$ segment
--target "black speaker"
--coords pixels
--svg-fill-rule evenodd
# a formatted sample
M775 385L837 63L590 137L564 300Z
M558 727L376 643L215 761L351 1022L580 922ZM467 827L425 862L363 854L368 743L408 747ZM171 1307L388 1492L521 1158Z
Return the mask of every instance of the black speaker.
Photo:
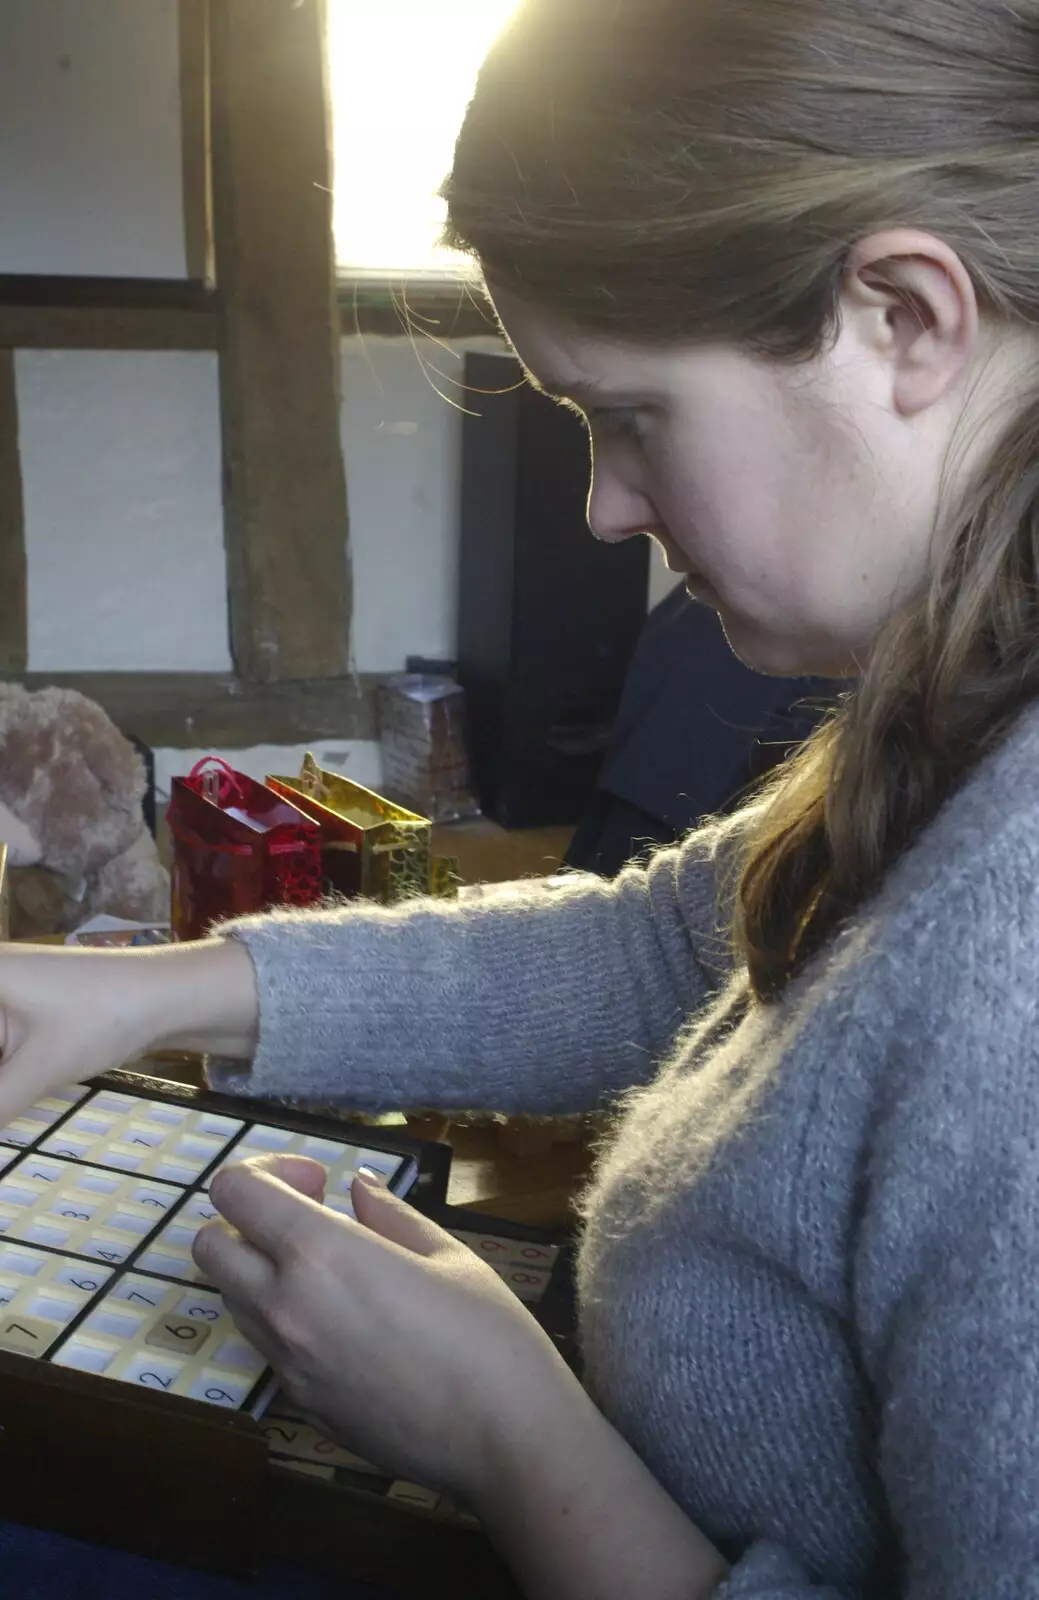
M588 440L578 418L526 384L519 364L512 357L471 353L466 358L467 412L463 432L459 645L459 678L467 691L474 776L484 813L509 829L577 822L592 798L626 675L647 611L649 546L641 537L610 546L593 539L585 516L590 474Z

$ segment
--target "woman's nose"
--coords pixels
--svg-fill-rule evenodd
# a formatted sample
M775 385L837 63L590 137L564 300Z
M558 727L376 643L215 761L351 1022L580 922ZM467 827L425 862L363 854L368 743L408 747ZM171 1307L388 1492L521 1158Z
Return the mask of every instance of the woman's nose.
M587 511L588 524L593 535L604 543L618 543L634 536L644 534L655 526L658 519L653 503L644 495L626 486L621 480L606 472L594 470Z

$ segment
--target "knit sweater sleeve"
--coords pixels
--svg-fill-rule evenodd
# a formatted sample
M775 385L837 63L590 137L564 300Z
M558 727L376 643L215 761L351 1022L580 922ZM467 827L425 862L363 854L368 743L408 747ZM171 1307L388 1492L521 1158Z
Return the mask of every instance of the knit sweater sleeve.
M229 923L222 931L246 944L255 967L260 1001L259 1046L247 1076L230 1063L210 1063L213 1086L254 1095L321 1099L375 1111L409 1106L559 1113L590 1110L629 1086L646 1080L682 1024L725 979L727 960L719 921L717 872L736 825L729 819L701 829L610 883L583 874L507 885L454 901L424 900L388 909L365 903L311 913L274 913Z
M897 1539L902 1576L897 1586L867 1591L894 1600L1016 1600L1039 1593L1039 1029L1039 843L1034 836L1012 844L1016 865L981 859L920 903L915 949L902 951L901 971L886 972L893 1026L873 1122L851 1268L857 1343L877 1400L878 1469ZM718 1600L842 1600L832 1589L818 1586L790 1553L769 1542L753 1546L718 1592Z

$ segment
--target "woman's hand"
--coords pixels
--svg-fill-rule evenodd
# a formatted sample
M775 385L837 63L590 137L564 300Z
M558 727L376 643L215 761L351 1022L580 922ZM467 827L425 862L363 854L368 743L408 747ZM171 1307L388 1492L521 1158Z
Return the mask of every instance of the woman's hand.
M485 1263L441 1229L377 1185L358 1178L352 1187L357 1223L321 1207L325 1171L307 1159L274 1156L226 1168L214 1181L210 1196L224 1220L208 1224L195 1239L195 1258L208 1279L219 1287L241 1331L268 1358L292 1399L335 1440L396 1475L448 1490L472 1502L504 1447L525 1435L530 1417L568 1392L584 1402L579 1386L540 1327Z
M487 1266L447 1234L385 1191L356 1180L352 1191L358 1224L321 1208L325 1169L303 1158L272 1156L225 1168L213 1182L211 1196L224 1220L208 1224L196 1237L195 1257L207 1278L219 1287L242 1332L268 1357L294 1401L336 1440L392 1473L455 1493L473 1508L532 1600L706 1600L726 1577L726 1564L591 1402L538 1325Z
M208 1050L241 1056L251 1052L256 1023L255 982L248 951L233 939L134 951L94 951L71 948L0 945L0 1128L57 1087L96 1075L159 1048Z

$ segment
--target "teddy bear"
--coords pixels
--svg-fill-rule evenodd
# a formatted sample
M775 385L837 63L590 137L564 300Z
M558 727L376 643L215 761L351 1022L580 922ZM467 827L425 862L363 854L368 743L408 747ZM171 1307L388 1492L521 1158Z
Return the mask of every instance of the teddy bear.
M169 921L169 883L141 809L147 781L142 759L100 706L78 692L51 686L31 693L18 684L0 682L0 838L8 847L12 935L26 937L68 932L99 912L148 923Z

